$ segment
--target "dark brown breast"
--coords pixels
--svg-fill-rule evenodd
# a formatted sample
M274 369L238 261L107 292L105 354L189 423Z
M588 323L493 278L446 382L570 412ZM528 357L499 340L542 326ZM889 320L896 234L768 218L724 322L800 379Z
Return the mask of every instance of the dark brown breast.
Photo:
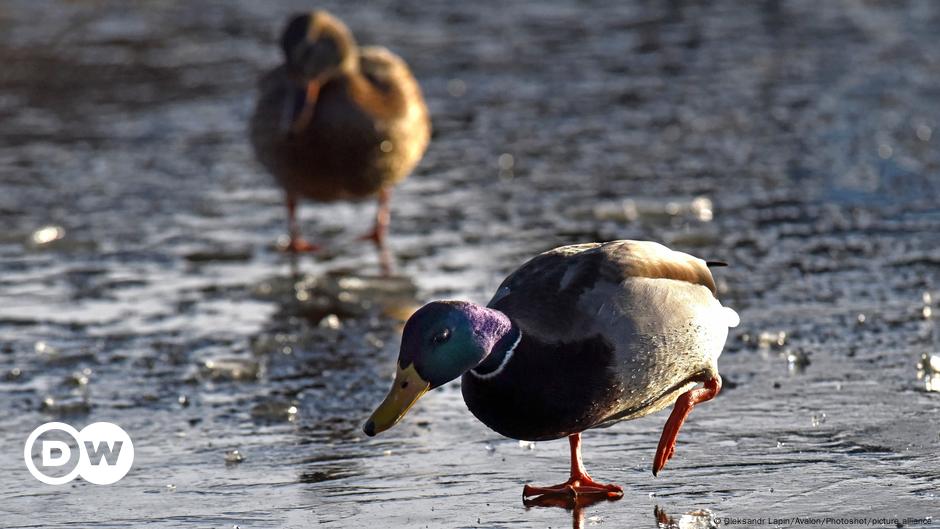
M363 48L359 71L332 80L322 86L311 121L301 131L290 131L290 124L303 100L302 88L288 78L283 68L272 70L262 82L261 93L251 124L251 138L258 158L288 192L316 200L359 199L371 196L384 187L393 185L407 176L423 155L430 135L430 125L425 104L418 85L402 61L385 49Z

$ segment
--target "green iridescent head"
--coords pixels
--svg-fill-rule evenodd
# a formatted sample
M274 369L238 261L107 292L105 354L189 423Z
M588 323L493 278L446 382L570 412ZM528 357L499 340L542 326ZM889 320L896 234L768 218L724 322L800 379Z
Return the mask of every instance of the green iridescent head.
M389 394L365 425L364 430L368 435L374 435L389 428L399 421L413 404L427 391L457 378L478 365L491 353L494 347L512 328L512 324L507 316L500 311L461 301L437 301L425 305L411 316L404 327L396 377Z

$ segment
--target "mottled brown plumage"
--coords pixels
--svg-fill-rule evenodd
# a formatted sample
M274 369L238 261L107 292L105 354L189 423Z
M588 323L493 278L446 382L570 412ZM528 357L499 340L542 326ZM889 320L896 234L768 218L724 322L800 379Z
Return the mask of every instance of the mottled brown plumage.
M257 157L285 190L293 250L312 249L300 238L292 215L297 199L304 198L320 201L359 200L377 196L379 204L375 230L368 236L382 245L388 221L387 205L391 187L405 178L423 156L430 136L430 122L420 88L403 60L383 47L357 47L351 33L341 21L322 11L293 17L285 29L281 40L286 62L265 75L259 85L260 95L251 123L251 138Z

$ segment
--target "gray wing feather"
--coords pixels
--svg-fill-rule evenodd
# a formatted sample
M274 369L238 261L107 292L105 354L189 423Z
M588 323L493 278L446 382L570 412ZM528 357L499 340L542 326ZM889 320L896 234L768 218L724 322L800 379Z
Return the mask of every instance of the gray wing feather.
M726 338L728 325L736 324L736 315L732 318L716 299L713 279L704 261L655 243L635 241L615 241L561 247L535 257L505 279L489 305L506 313L525 330L547 343L570 343L600 335L615 348L611 379L620 384L621 402L609 420L630 418L652 412L670 404L683 391L695 383L689 381L717 372L716 361Z

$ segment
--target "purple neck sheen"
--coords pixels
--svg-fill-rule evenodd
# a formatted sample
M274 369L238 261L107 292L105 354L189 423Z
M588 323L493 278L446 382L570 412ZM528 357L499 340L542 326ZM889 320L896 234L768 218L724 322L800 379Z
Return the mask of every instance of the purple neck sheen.
M491 352L496 344L505 336L509 333L512 328L512 323L507 315L499 311L471 303L462 303L460 307L467 317L475 335L481 344L487 352Z
M498 348L512 332L513 325L509 318L502 312L464 301L433 301L422 307L411 316L403 329L402 344L399 356L399 366L403 368L416 362L428 371L435 362L430 346L433 334L448 328L466 341L455 340L457 344L463 347L467 354L465 358L450 356L450 361L460 360L469 364L467 370L482 361L494 351L494 346ZM441 347L448 348L453 342L449 342Z

